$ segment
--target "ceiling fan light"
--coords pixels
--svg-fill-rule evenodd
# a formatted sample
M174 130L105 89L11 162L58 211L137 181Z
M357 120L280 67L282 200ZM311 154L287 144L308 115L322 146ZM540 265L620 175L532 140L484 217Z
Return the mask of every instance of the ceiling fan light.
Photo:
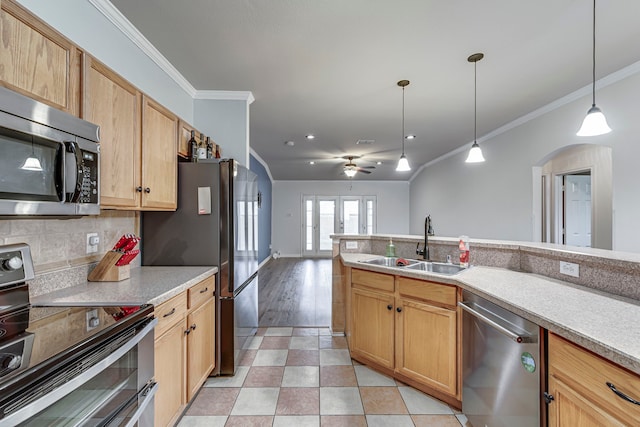
M21 167L22 170L37 171L43 171L43 169L39 160L35 157L28 157L25 161L23 165Z
M483 156L482 151L478 144L474 140L474 142L466 160L464 161L467 163L480 163L485 161L484 157Z
M401 172L406 171L410 171L411 169L408 161L406 157L403 152L400 158L397 165L396 170L397 171Z
M606 118L602 112L597 106L593 105L589 110L584 120L580 129L576 134L578 136L595 136L605 134L611 132L612 129L607 124Z
M346 168L345 166L344 172L347 177L351 178L355 176L357 172L357 170L355 167L351 166L347 166Z

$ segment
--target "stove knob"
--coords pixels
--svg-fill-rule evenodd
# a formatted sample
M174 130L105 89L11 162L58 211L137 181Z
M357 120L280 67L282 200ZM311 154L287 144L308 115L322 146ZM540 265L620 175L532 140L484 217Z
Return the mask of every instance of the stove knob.
M23 262L21 258L17 256L13 257L3 261L2 264L2 268L6 271L14 271L19 269L23 266Z
M2 367L9 370L14 370L19 368L21 364L23 358L19 355L9 354L10 355L5 355L4 360L2 360Z

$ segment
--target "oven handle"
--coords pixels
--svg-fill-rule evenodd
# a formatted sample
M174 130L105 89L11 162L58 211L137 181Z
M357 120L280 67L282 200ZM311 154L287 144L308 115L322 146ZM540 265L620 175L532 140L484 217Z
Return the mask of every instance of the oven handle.
M151 382L140 391L139 395L145 396L143 400L139 405L138 408L133 415L130 421L124 427L132 427L136 425L140 419L146 409L153 400L159 386L156 382Z
M458 304L462 309L492 327L518 344L523 343L531 343L536 342L535 337L530 335L521 334L513 331L507 327L500 324L494 320L477 311L465 302L459 300Z
M153 330L158 321L155 318L138 333L134 337L108 356L71 380L41 398L34 401L20 409L8 415L1 419L2 423L7 422L11 425L16 425L27 420L58 401L103 371L132 349Z

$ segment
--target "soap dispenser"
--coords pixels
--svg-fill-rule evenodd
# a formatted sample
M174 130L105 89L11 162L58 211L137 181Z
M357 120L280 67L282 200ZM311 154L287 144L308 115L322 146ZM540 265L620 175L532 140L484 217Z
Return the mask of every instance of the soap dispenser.
M391 237L386 247L386 256L389 257L395 257L395 246L393 243Z

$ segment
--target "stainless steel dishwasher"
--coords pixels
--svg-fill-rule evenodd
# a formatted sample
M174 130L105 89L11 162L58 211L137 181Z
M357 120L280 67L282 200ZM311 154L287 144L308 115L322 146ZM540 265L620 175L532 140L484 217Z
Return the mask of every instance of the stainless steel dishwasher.
M464 310L463 319L463 381L462 410L473 427L540 427L540 371L543 370L540 354L539 326L470 292L463 291L463 301L458 304Z

